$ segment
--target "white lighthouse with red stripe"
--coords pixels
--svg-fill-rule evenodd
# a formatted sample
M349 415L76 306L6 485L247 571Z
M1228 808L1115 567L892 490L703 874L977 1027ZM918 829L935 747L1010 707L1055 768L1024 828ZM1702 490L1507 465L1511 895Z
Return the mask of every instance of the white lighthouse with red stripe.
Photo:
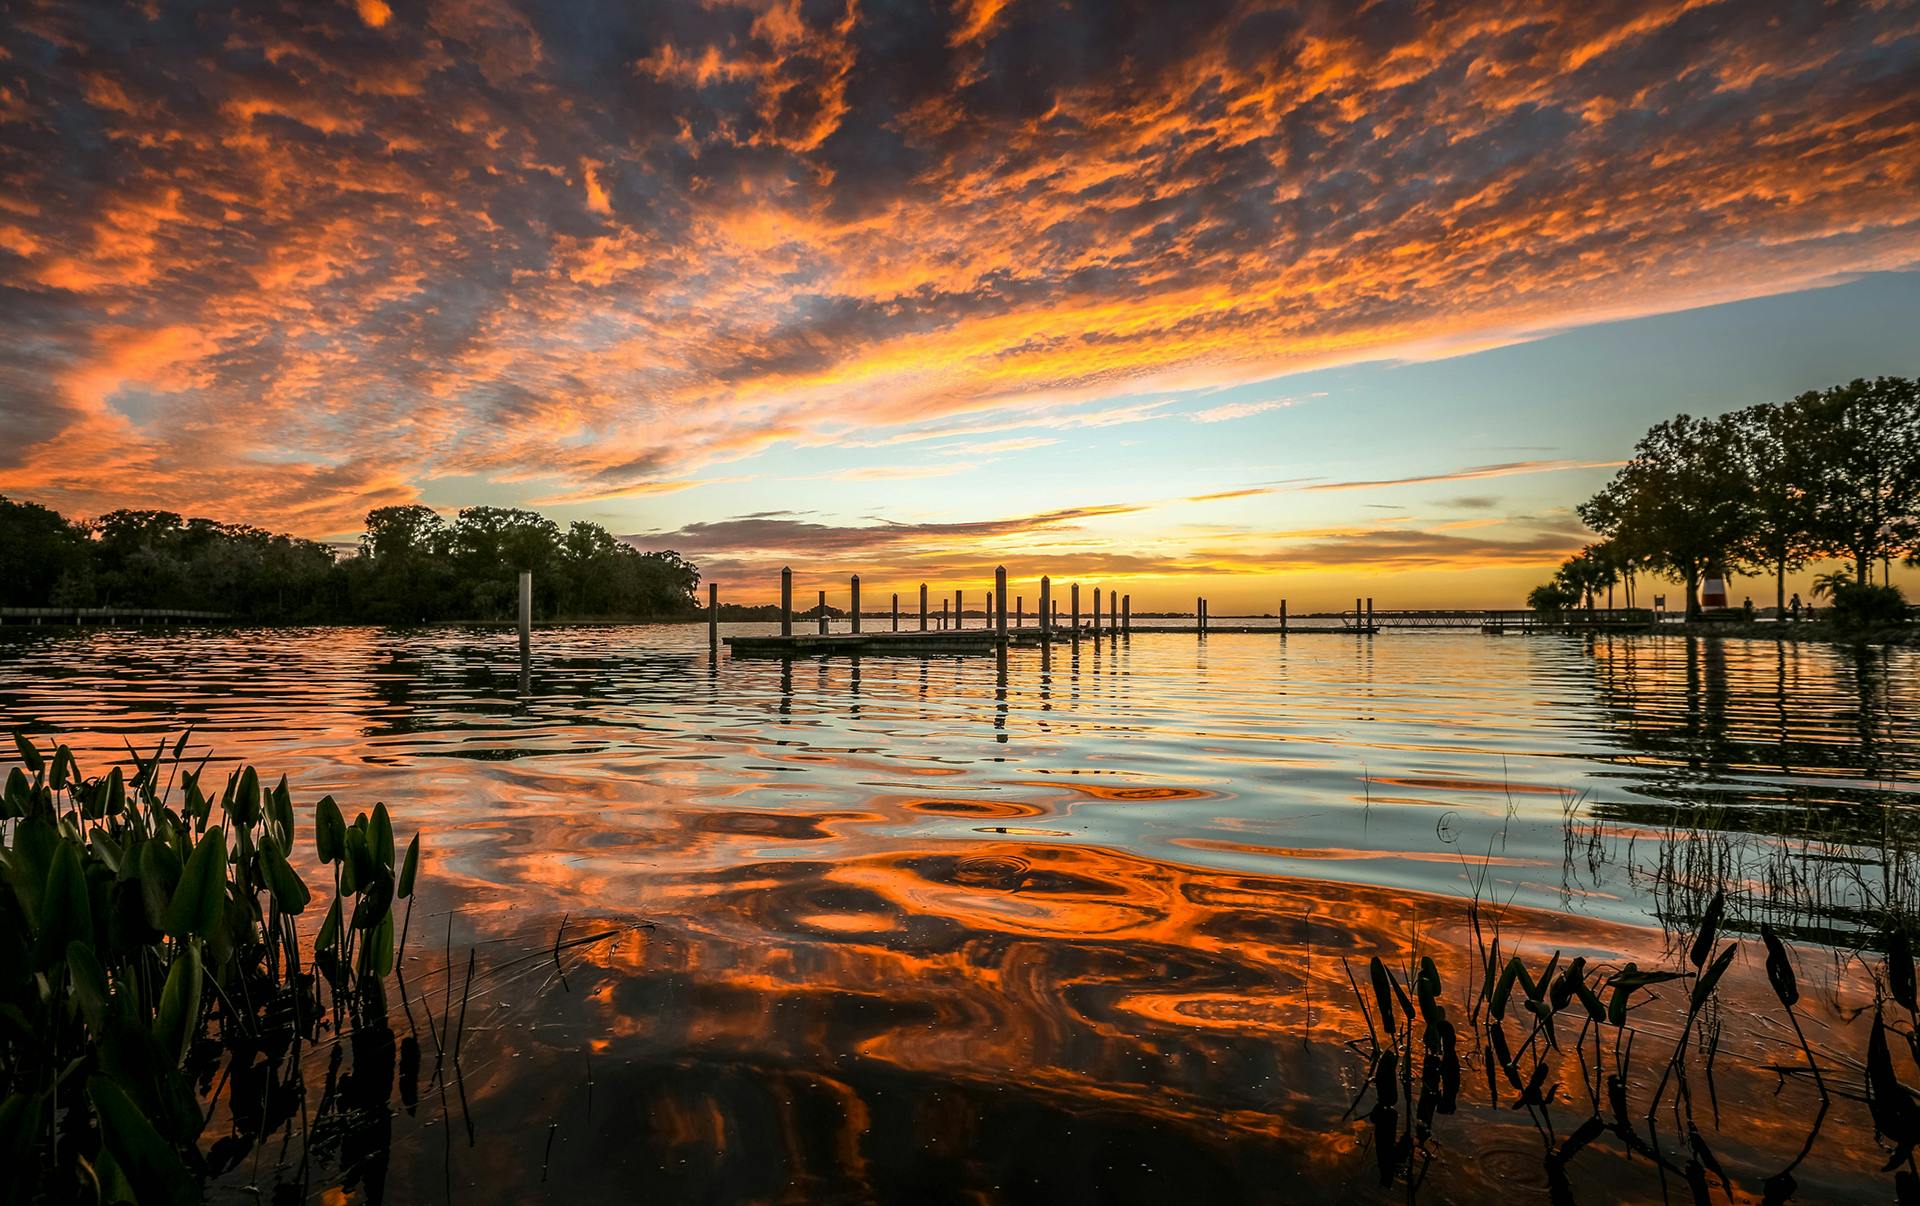
M1711 566L1707 571L1702 582L1700 603L1703 610L1726 609L1729 605L1725 568L1718 566Z

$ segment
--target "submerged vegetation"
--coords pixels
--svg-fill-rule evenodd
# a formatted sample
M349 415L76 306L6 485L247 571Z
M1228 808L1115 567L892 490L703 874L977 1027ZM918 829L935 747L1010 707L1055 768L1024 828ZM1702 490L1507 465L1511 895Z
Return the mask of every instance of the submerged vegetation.
M565 528L533 511L485 506L465 508L450 523L426 505L392 506L370 511L355 550L344 555L332 545L166 511L118 510L81 523L41 506L0 497L0 606L157 608L216 611L255 621L403 623L508 619L515 609L517 572L533 571L537 616L667 618L693 614L700 575L695 566L671 551L640 552L596 524L578 521Z
M301 1049L350 1036L357 1066L383 1048L390 1085L395 1045L387 1020L385 983L405 942L405 920L396 927L395 902L411 904L421 859L418 834L398 857L392 824L382 804L348 822L330 796L314 808L313 849L334 890L305 956L298 922L318 902L297 869L295 812L284 779L267 789L251 766L232 772L216 793L204 783L209 759L189 760L184 735L145 754L129 750L133 768L87 777L67 745L48 751L16 734L20 762L7 776L0 819L0 1143L4 1145L10 1200L173 1203L198 1201L205 1180L233 1167L296 1117L310 1125ZM410 1037L398 1049L402 1078L418 1076L418 1043ZM205 1141L213 1106L224 1100L230 1133ZM330 1092L319 1113L348 1105ZM360 1076L361 1095L375 1088L372 1076Z
M1652 427L1608 485L1578 509L1583 522L1604 538L1570 559L1529 600L1539 610L1561 610L1624 584L1632 607L1637 579L1647 573L1683 583L1688 617L1700 614L1699 584L1714 572L1743 571L1773 577L1778 611L1787 612L1786 575L1820 559L1841 559L1851 570L1829 588L1836 622L1855 627L1904 621L1906 613L1900 593L1883 578L1893 559L1920 559L1920 380L1883 377L1801 394L1786 403L1757 405L1710 420L1680 416ZM1876 566L1884 580L1877 586L1872 581Z
M1451 1013L1434 958L1421 955L1398 973L1377 956L1370 960L1365 988L1348 965L1348 979L1369 1034L1355 1045L1367 1067L1347 1114L1369 1123L1381 1184L1389 1187L1402 1179L1416 1196L1433 1160L1436 1117L1457 1113L1476 1061L1484 1073L1486 1107L1524 1112L1539 1136L1550 1201L1563 1205L1575 1201L1575 1159L1610 1139L1627 1158L1645 1161L1703 1205L1718 1192L1733 1201L1737 1183L1705 1136L1724 1129L1714 1071L1730 1016L1718 994L1740 948L1738 937L1724 940L1726 897L1716 891L1695 919L1681 966L1646 970L1631 961L1614 967L1554 952L1543 963L1504 949L1497 914L1485 908L1478 881L1467 913L1476 949L1465 994ZM1760 925L1765 977L1796 1055L1765 1067L1780 1083L1803 1082L1813 1095L1803 1144L1778 1154L1778 1165L1759 1172L1762 1202L1785 1203L1799 1190L1793 1175L1814 1149L1837 1097L1864 1101L1899 1202L1920 1201L1920 1098L1902 1081L1892 1050L1904 1048L1909 1067L1920 1068L1920 1012L1913 952L1905 924L1890 924L1878 938L1886 953L1878 968L1864 1055L1815 1051L1800 1020L1800 981L1787 945L1771 926Z

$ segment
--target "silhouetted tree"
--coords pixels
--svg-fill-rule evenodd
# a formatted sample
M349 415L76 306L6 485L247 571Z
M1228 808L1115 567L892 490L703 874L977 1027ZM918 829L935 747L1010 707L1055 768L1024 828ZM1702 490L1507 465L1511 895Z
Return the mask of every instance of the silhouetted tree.
M73 604L75 595L91 598L92 568L86 532L49 508L0 496L0 606L37 606Z
M1776 579L1776 614L1785 614L1787 573L1802 568L1817 551L1813 533L1820 484L1813 462L1819 419L1797 399L1784 405L1765 404L1749 407L1729 416L1741 470L1750 484L1750 522L1740 551L1742 560L1771 569Z
M1655 426L1638 444L1633 457L1601 492L1578 509L1583 522L1656 571L1676 577L1685 584L1687 615L1698 615L1698 583L1710 568L1737 558L1751 534L1753 521L1752 486L1740 459L1740 448L1734 425L1726 420L1697 420L1683 415Z
M576 522L565 531L535 511L487 506L467 508L451 524L426 505L382 507L368 513L356 554L343 557L332 546L259 529L157 510L118 510L78 525L43 507L0 498L0 601L11 606L83 606L95 604L222 611L261 620L414 623L451 619L502 619L512 615L519 570L534 572L538 614L669 619L694 613L699 572L674 552L640 552L593 523Z
M1873 562L1888 560L1912 547L1920 535L1920 381L1885 376L1870 381L1862 379L1796 398L1793 405L1805 411L1810 476L1819 484L1813 495L1813 533L1823 552L1852 559L1857 584L1868 584Z

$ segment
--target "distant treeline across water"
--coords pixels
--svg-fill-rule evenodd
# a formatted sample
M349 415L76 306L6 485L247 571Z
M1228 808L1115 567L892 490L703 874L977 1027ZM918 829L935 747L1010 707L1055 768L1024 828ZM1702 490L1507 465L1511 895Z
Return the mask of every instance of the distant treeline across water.
M0 606L154 608L215 611L254 621L407 623L510 618L515 611L518 572L533 571L536 613L542 617L667 619L694 613L698 568L672 551L639 552L594 523L575 521L565 528L533 511L485 506L465 508L450 522L423 505L382 507L369 513L356 550L344 556L335 546L256 528L155 510L117 510L86 521L74 521L49 508L0 496Z

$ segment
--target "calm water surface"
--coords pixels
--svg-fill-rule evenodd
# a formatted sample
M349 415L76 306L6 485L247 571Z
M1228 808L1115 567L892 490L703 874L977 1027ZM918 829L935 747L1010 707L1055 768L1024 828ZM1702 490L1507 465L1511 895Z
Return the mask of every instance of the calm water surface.
M1851 942L1859 905L1899 877L1853 857L1857 835L1904 824L1920 759L1920 652L1655 638L1565 639L1446 634L1138 636L993 657L785 661L710 658L702 627L543 630L524 684L511 632L473 629L10 633L0 645L0 705L8 724L62 734L94 766L191 725L195 747L288 775L300 806L332 792L350 811L387 800L400 830L425 829L429 884L406 963L417 987L445 1006L450 948L476 951L475 1043L454 1102L427 1101L334 1152L353 1197L517 1201L564 1195L672 1200L1403 1199L1407 1183L1383 1187L1370 1131L1344 1115L1364 1069L1346 1043L1365 1034L1342 961L1432 952L1450 978L1466 975L1465 901L1476 878L1524 950L1659 961L1685 902L1653 874L1676 820L1704 818L1758 869L1774 833L1816 834L1847 882L1801 893L1793 927L1826 975L1836 1050L1850 1009L1872 999L1860 963L1827 956ZM1740 1192L1751 1194L1804 1140L1807 1110L1777 1102L1767 1066L1794 1053L1773 1028L1724 1039L1715 1148ZM1550 1197L1536 1128L1482 1095L1437 1129L1420 1193L1434 1201ZM1863 1111L1843 1101L1797 1176L1802 1201L1888 1192ZM1661 1197L1653 1166L1597 1145L1579 1158L1581 1200ZM573 935L648 924L549 958L562 922ZM1756 956L1739 960L1730 992L1764 993Z

